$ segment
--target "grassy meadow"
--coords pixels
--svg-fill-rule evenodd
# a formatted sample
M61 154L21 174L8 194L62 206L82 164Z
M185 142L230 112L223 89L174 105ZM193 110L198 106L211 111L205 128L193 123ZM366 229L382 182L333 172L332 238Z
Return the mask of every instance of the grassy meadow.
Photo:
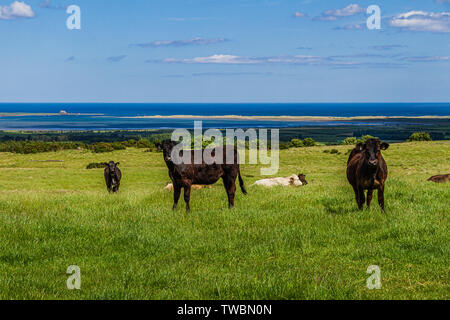
M170 180L161 154L134 148L102 154L74 150L30 155L0 153L0 299L448 299L450 295L450 184L434 184L425 180L432 175L450 173L450 141L393 144L383 153L389 168L389 176L386 185L386 213L380 212L375 194L371 210L357 211L352 187L347 183L345 174L348 146L327 146L281 150L279 177L301 172L306 174L309 185L301 187L267 189L250 185L261 177L258 165L243 165L241 170L249 194L245 197L238 187L235 208L228 211L225 191L221 180L210 189L193 190L191 196L191 213L185 213L182 197L177 211L171 211L172 193L162 189ZM85 170L87 163L119 160L123 176L120 193L112 195L107 193L102 169ZM367 269L371 264L381 267L381 290L370 290L366 287ZM70 264L81 267L81 290L68 290L66 269ZM38 162L30 160L64 160L64 162ZM339 149L339 154L323 153L331 149Z

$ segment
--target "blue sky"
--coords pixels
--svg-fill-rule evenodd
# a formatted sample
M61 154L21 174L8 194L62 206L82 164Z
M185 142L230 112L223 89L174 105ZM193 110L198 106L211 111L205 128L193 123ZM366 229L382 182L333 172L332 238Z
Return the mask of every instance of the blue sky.
M22 1L0 0L0 102L386 102L450 102L450 0L373 0L369 1L319 0L220 0L151 0L115 1L107 0L28 0ZM366 7L378 4L382 13L381 30L369 30L366 26ZM81 30L67 30L66 25L66 7L73 4L81 7Z

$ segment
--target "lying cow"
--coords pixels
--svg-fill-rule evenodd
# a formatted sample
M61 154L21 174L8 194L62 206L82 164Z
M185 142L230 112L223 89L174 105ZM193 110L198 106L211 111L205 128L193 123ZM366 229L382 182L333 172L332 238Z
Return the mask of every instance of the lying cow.
M199 190L205 188L211 188L211 186L193 184L191 187L193 189ZM170 183L165 187L164 186L164 190L166 190L173 191L174 189L173 185L174 184Z
M182 187L184 190L184 198L186 205L186 210L190 212L190 192L193 184L199 184L208 185L213 184L222 178L228 197L228 204L229 208L233 208L236 187L235 183L236 177L238 177L241 190L245 195L246 192L240 172L237 149L233 146L223 146L212 149L201 150L202 154L206 154L205 150L214 158L216 155L216 151L221 151L222 155L222 159L217 159L211 164L206 164L202 156L202 164L194 164L194 150L181 150L179 155L182 159L185 156L190 159L190 163L175 164L172 158L172 151L178 143L171 140L166 140L156 146L163 150L163 156L169 171L169 176L173 183L174 189L174 199L173 210L177 207ZM231 164L226 164L226 158L227 150L233 157ZM185 155L186 151L189 155Z
M302 174L296 175L294 174L289 177L283 177L269 178L256 181L253 185L266 186L264 187L283 186L300 186L308 184L308 183L305 178L306 178L304 174Z
M384 193L385 183L388 174L388 170L386 162L381 154L381 150L385 150L389 148L389 143L384 143L377 139L370 139L363 143L358 143L348 159L347 172L347 178L354 190L357 204L359 209L362 210L365 200L365 190L368 190L367 195L367 207L370 207L373 194L373 190L378 189L378 201L381 208L384 212Z
M121 178L122 176L120 169L117 167L120 163L119 162L115 163L112 161L108 162L110 163L104 163L105 167L104 174L106 185L109 192L116 192L119 190Z
M445 174L447 175L438 175L430 177L427 181L431 181L437 183L445 183L449 181L450 181L450 174Z

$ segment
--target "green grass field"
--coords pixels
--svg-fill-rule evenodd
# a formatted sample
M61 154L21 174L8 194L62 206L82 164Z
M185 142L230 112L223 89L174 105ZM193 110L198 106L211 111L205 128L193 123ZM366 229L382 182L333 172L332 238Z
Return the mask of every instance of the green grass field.
M371 210L357 211L351 186L347 183L345 174L348 146L300 148L281 151L279 176L287 176L293 173L306 173L309 184L303 187L266 189L249 185L261 178L258 166L244 165L241 169L249 194L245 196L237 189L235 210L228 210L225 192L221 180L210 189L194 190L191 196L191 213L186 214L182 199L178 210L171 211L172 193L162 189L170 181L161 154L145 152L141 149L129 149L107 154L96 154L86 151L70 151L30 155L0 153L0 299L448 299L450 295L449 247L450 243L450 184L434 184L425 180L432 175L450 173L450 141L437 142L392 144L383 154L390 168L386 187L386 213L380 212L375 196ZM86 170L88 162L120 161L123 178L120 192L115 195L107 194L102 169ZM82 290L68 290L66 269L70 264L81 267ZM378 265L381 269L381 290L369 290L366 286L368 265ZM342 154L329 154L322 151L334 148ZM36 162L31 160L64 160L64 162Z

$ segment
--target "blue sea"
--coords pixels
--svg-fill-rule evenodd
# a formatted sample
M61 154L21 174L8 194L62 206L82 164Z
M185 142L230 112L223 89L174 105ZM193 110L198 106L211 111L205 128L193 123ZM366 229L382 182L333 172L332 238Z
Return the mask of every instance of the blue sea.
M0 116L0 130L115 130L193 128L193 119L153 119L131 118L136 116L173 115L219 116L224 115L261 116L334 116L343 117L366 116L450 116L450 103L290 103L286 104L268 103L236 103L232 104L204 103L175 104L169 103L136 104L126 103L116 104L112 103L0 103L0 113L58 113L62 110L75 115L53 116L30 115L24 116ZM203 121L203 128L210 128L287 127L295 127L325 125L358 125L362 124L379 125L385 124L383 120L371 121L364 120L339 122L333 121L320 122L310 121L276 121L250 120L217 120L207 119ZM411 124L419 120L411 119Z

